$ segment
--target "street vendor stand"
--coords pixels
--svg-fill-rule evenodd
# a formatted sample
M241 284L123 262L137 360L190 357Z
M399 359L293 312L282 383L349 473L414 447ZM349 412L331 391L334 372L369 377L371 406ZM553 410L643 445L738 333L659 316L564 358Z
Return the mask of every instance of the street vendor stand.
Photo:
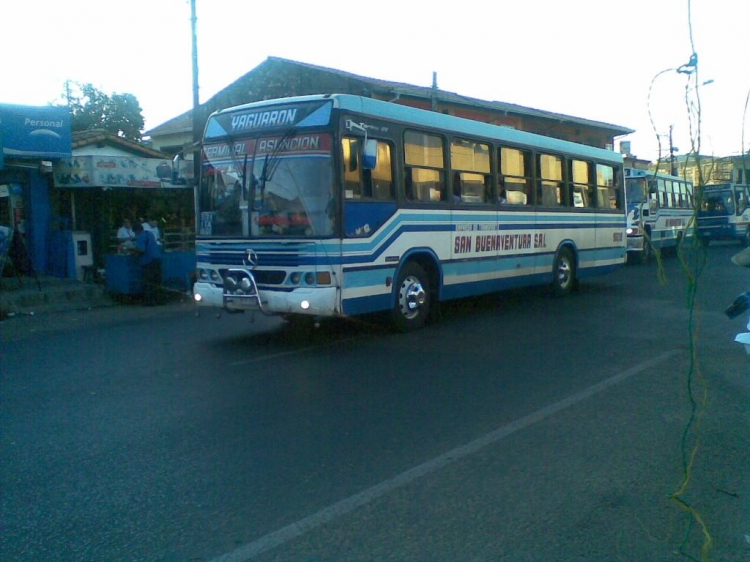
M139 263L139 257L135 254L114 254L105 256L105 267L106 289L108 293L119 295L139 295L143 293L142 269ZM185 293L189 291L192 285L192 277L196 267L195 251L162 251L162 276L163 290Z

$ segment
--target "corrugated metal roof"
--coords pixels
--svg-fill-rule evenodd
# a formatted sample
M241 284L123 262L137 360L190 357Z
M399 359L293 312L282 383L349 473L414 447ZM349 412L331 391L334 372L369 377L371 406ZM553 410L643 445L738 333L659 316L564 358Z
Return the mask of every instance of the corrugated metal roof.
M72 137L71 148L74 149L99 144L109 144L142 156L162 159L171 157L170 155L151 148L139 143L125 139L107 131L99 129L90 129L92 130L76 131L72 133Z
M470 108L487 110L500 113L531 117L575 124L607 130L614 136L626 135L634 132L634 130L618 125L532 108L504 102L482 100L430 87L425 87L362 76L339 70L276 57L268 57L264 62L229 85L202 105L211 107L211 102L225 91L231 90L236 85L246 80L261 67L270 63L292 65L339 76L346 79L358 81L383 95L404 96L431 101L434 97L440 102L464 106ZM145 135L162 134L171 134L190 131L192 126L192 109L146 132Z

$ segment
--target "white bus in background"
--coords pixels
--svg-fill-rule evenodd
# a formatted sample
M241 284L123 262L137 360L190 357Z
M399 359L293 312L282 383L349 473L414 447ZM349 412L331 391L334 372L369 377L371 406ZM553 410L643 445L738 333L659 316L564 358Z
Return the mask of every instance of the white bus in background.
M694 208L693 185L691 181L675 176L641 169L625 168L627 212L627 248L629 261L640 262L648 261L654 251L675 250L683 239L694 238Z
M745 245L750 245L750 193L747 185L730 183L704 185L702 200L698 215L698 229L701 240L705 245L715 240L736 240Z
M363 97L333 94L263 101L215 112L208 120L203 140L201 181L197 188L197 279L193 292L197 305L280 315L293 322L319 317L349 316L387 311L398 330L419 329L439 302L517 287L548 284L558 295L572 291L580 278L607 273L624 264L626 255L622 155L608 150Z

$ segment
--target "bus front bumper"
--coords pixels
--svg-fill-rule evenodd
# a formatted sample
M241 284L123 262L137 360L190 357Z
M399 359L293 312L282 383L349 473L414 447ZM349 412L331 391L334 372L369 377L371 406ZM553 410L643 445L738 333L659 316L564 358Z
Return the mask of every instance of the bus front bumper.
M640 235L627 235L627 252L642 252L644 249L644 236Z
M273 314L301 314L319 316L333 316L336 312L337 291L336 287L298 288L291 291L278 291L266 290L258 291L261 303L260 307L255 299L239 298L235 296L225 295L222 287L210 283L198 282L194 284L193 293L194 300L198 306L211 307L241 311L254 311L261 310L266 313Z

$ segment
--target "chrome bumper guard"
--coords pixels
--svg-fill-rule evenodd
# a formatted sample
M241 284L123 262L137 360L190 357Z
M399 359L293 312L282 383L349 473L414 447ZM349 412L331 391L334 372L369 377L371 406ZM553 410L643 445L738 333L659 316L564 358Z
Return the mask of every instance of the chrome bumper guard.
M225 308L230 301L233 304L252 309L256 308L265 314L266 312L263 307L263 303L260 296L255 278L249 270L237 268L231 268L226 271L223 283L223 303Z

